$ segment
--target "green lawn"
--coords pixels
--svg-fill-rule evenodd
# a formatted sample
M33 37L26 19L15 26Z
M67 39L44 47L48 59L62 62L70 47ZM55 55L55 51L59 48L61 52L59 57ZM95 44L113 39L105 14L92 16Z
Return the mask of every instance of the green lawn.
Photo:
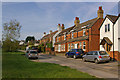
M57 64L47 63L33 62L29 60L24 56L22 54L24 53L18 52L14 52L10 53L12 52L7 53L3 52L3 64L2 62L3 66L2 65L3 69L2 76L4 78L96 78L86 73L80 72L75 69L71 69L71 68L65 66L61 66Z

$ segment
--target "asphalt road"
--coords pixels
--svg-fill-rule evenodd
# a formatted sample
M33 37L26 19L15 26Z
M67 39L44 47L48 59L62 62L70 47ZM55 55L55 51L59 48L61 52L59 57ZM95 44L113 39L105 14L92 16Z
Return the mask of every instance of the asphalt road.
M109 78L115 80L115 78L118 78L118 63L116 62L102 63L96 64L93 62L83 62L82 59L78 58L79 59L67 58L64 56L53 56L44 54L40 54L39 59L35 60L31 60L37 62L43 62L54 63L59 64L63 66L68 66L70 67L78 70L89 74L100 78Z

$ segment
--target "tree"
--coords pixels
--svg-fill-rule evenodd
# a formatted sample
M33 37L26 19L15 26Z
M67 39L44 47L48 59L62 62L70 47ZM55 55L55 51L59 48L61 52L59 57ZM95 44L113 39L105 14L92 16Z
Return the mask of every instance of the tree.
M15 20L12 20L8 23L4 23L3 26L3 33L2 37L3 41L3 50L6 51L16 51L18 48L18 40L20 36L20 31L22 26L21 26L19 22Z
M34 44L35 40L35 37L33 36L27 36L27 39L26 37L25 42L28 43L28 40L31 45Z

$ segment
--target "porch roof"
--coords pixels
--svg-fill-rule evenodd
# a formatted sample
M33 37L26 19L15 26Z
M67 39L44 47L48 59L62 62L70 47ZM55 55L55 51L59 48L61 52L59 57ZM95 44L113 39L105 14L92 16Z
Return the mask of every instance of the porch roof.
M104 45L106 43L110 45L112 45L113 44L109 38L108 37L104 37L101 42L100 45Z

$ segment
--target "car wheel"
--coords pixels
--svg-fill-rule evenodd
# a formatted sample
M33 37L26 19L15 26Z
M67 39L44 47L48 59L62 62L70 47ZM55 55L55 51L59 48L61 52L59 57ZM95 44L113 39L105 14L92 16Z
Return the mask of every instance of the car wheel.
M82 58L83 62L86 62L85 58Z
M70 55L66 54L66 58L69 58L69 56Z
M73 55L73 58L76 59L77 58L76 55Z
M98 60L99 59L95 59L94 61L97 65L99 63Z

